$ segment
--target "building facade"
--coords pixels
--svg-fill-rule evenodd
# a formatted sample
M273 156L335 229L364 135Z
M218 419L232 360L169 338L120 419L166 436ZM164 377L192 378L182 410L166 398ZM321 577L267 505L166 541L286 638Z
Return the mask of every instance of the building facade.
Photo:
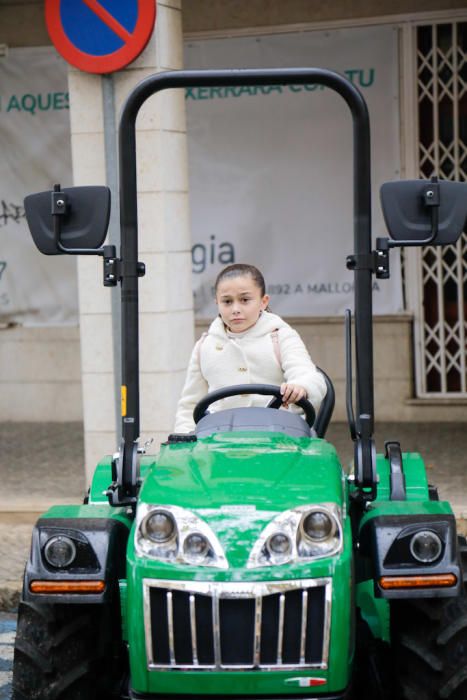
M245 55L259 43L268 66L284 60L277 47L317 46L330 61L342 51L367 51L373 61L371 38L386 37L394 53L379 58L388 73L385 84L396 85L397 98L393 105L395 141L389 154L402 178L467 179L467 12L462 1L336 3L217 0L160 0L154 36L141 56L130 66L109 78L68 69L71 154L74 184L112 184L111 148L105 142L113 126L108 115L117 112L133 85L154 71L179 69L196 61L212 67L216 56L228 55L232 66L239 46L245 47ZM204 242L199 242L194 213L203 215L203 203L190 179L191 135L199 133L194 106L175 91L147 103L137 123L138 139L140 256L149 269L141 284L141 367L143 440L153 437L157 443L169 433L193 340L208 324L199 308L195 322L191 286L196 287L202 250L215 261L212 272L230 260L227 248L219 255L220 237L207 225ZM118 343L111 341L118 322L118 296L101 287L100 261L80 259L76 265L79 294L79 325L32 326L10 321L5 313L0 331L0 414L3 420L85 421L87 469L91 474L95 460L118 443ZM376 419L418 421L465 421L467 398L466 345L467 241L465 232L455 246L405 251L400 264L400 300L375 317L375 409ZM342 312L307 311L290 301L284 314L310 346L314 360L332 376L337 393L336 420L345 420L345 362ZM24 0L7 1L0 4L0 43L6 58L10 49L50 45L43 17L43 3ZM373 166L380 170L389 158L377 150ZM233 103L218 99L211 109L227 112ZM371 74L362 72L360 88L370 86ZM336 247L335 253L344 263L347 252ZM376 101L389 98L383 89ZM359 67L348 63L349 72Z

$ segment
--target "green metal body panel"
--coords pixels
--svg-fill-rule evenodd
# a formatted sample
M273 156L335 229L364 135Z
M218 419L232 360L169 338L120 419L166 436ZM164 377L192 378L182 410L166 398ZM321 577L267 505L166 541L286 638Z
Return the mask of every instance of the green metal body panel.
M287 679L310 676L327 678L327 682L321 693L343 690L349 682L349 660L353 656L352 621L352 573L351 548L347 548L340 556L325 559L306 565L282 566L252 570L245 569L245 555L237 552L229 559L230 569L223 571L206 568L165 564L136 556L132 532L128 549L128 566L127 619L132 687L139 692L182 693L186 687L200 694L232 694L304 693L304 689L288 687ZM332 577L333 584L331 628L332 629L328 671L312 669L308 671L254 671L230 672L148 671L146 665L146 653L144 627L142 623L144 616L142 594L144 578L178 580L219 581L264 581L315 578ZM256 540L256 527L250 529L243 519L242 539L245 547ZM222 539L228 528L221 528L216 532L225 548L230 539ZM351 537L349 520L344 536L348 543ZM235 526L234 518L229 518L230 526Z
M392 502L387 502L375 503L371 505L367 513L362 517L360 528L370 519L386 515L452 515L453 511L448 501L418 501L406 502L408 501Z
M356 604L364 621L368 624L371 632L374 637L388 643L390 642L390 615L389 600L374 597L374 587L373 578L356 585Z
M350 521L348 517L346 480L334 448L323 440L303 438L297 439L280 434L238 433L220 434L195 442L163 446L156 464L148 470L139 497L139 503L177 506L189 509L207 522L218 538L228 559L229 569L177 565L136 556L132 532L128 547L127 618L132 686L138 692L181 693L189 686L190 692L202 695L237 694L303 694L309 690L290 684L290 680L302 677L326 678L326 683L319 692L339 692L349 683L349 658L353 656L352 561ZM239 582L272 581L314 578L332 578L331 636L328 669L272 671L213 672L147 670L142 592L144 578L154 579ZM307 563L248 569L246 565L253 545L266 525L279 513L294 507L314 503L334 503L343 511L344 541L348 544L339 555Z
M120 581L123 634L129 647L132 689L142 693L190 693L209 696L236 694L242 695L309 694L310 690L288 682L301 677L324 678L327 684L312 690L315 696L343 691L350 681L354 651L354 618L356 605L375 637L390 642L388 601L375 598L372 579L354 585L354 556L351 524L353 483L344 473L334 448L323 439L293 438L281 434L237 432L214 435L194 442L162 445L159 456L143 456L141 463L142 484L138 503L176 506L188 509L207 522L221 544L228 561L228 569L183 565L140 556L135 552L134 523L130 534L127 552L127 581ZM252 671L201 671L148 669L144 620L143 580L222 582L286 581L312 578L332 578L332 598L329 657L326 669ZM340 554L314 561L251 569L246 566L253 545L266 525L279 513L296 506L331 502L338 506L342 517L344 544ZM408 500L402 502L390 501L390 465L383 455L377 455L378 496L358 517L357 527L380 515L452 513L449 504L430 500L423 461L418 454L408 453L403 455ZM111 480L111 457L105 457L97 467L90 491L89 505L52 508L44 517L110 517L123 519L130 527L132 516L129 510L110 508L105 492Z
M452 514L452 509L449 503L445 501L430 501L429 496L428 485L424 463L420 455L416 453L403 453L403 460L407 497L404 501L390 501L390 475L389 462L381 455L377 455L377 471L379 479L378 485L377 498L368 505L359 523L360 530L370 518L388 515L425 515Z
M429 500L428 485L425 467L423 460L418 453L402 453L404 474L406 483L407 501L416 501ZM377 498L374 503L389 501L390 495L390 468L389 461L385 458L383 454L378 454L376 461L378 479Z
M424 461L418 453L403 453L402 457L406 484L407 499L403 501L390 501L390 468L388 460L381 454L377 455L377 465L378 483L377 498L367 505L366 511L359 520L359 530L370 520L377 517L392 515L396 516L452 514L452 510L449 502L437 501L430 501ZM390 641L389 601L375 597L373 578L356 585L356 603L364 620L367 622L374 637L381 639L386 642ZM351 484L350 493L354 489Z
M107 455L98 463L94 472L89 494L89 504L108 504L107 490L112 480L112 456ZM140 465L140 472L143 479L148 472L155 464L155 456L151 455L142 457Z
M111 470L112 458L110 455L104 457L97 465L95 470L89 492L89 503L94 504L103 503L108 504L108 499L106 492L112 480Z
M133 518L130 512L125 508L116 508L112 507L108 504L91 505L87 504L79 505L62 505L52 506L46 513L41 516L43 518L72 518L78 520L82 518L109 518L118 520L124 523L127 527L131 527Z
M303 438L297 439L280 434L239 433L219 434L196 442L163 446L158 461L157 467L147 475L140 493L139 502L176 505L188 508L219 508L224 505L238 504L255 507L261 511L279 511L311 502L325 502L330 501L342 505L344 498L344 482L341 466L334 448L324 440Z
M120 609L122 621L122 640L127 643L128 639L127 618L127 580L119 580Z

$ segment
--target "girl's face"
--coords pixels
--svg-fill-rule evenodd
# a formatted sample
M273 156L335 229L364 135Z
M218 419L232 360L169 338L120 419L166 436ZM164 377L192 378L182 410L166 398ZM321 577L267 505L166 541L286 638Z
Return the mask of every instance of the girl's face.
M221 318L230 331L234 333L241 333L252 327L258 319L261 311L267 308L269 300L269 295L262 296L260 288L256 284L250 274L224 279L219 282L216 292L216 300Z

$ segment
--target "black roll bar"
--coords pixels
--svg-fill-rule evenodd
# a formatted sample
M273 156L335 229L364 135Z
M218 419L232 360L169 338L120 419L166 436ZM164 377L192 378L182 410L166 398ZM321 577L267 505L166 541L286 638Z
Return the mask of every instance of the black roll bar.
M354 229L354 252L356 256L366 256L371 254L370 129L367 106L361 93L344 77L333 71L311 68L195 70L154 74L140 82L131 93L124 104L119 127L119 165L122 275L121 290L122 314L122 382L126 389L126 410L122 418L122 442L118 479L119 494L113 501L117 503L134 500L136 490L135 465L138 438L140 431L139 400L138 319L138 246L137 223L136 119L140 108L149 97L162 90L173 88L318 84L330 88L343 97L351 112L353 123ZM357 472L359 485L374 488L374 472L372 438L374 426L373 385L372 296L371 269L355 269L355 318L357 433Z

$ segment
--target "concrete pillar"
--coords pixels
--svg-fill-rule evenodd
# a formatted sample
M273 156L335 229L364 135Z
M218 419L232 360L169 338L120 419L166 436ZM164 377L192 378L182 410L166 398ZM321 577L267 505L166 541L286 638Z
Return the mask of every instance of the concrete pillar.
M184 92L172 90L151 98L141 110L137 122L139 259L146 264L147 274L140 281L140 332L141 442L154 437L153 451L172 429L176 403L182 386L188 359L194 340L188 200L188 178ZM81 257L78 264L86 472L88 482L98 460L117 449L114 401L114 372L112 353L111 291L102 286L102 259ZM69 76L74 185L104 184L106 180L103 123L102 88L100 77L71 70ZM144 52L134 63L114 76L116 109L118 114L127 95L140 80L155 72L183 68L181 0L158 0L155 32Z

